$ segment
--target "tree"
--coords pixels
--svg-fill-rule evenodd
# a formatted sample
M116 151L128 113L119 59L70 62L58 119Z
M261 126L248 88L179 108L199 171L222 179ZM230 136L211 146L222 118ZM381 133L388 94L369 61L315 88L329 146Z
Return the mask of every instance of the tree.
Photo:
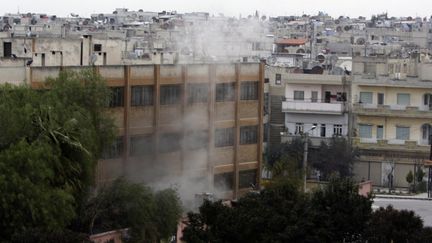
M369 242L392 242L396 243L415 242L428 242L423 240L423 237L430 237L430 230L426 229L423 228L423 222L419 216L412 211L402 210L395 210L391 205L386 208L380 208L372 214L371 220L368 229L368 236Z
M151 189L140 184L131 183L120 177L111 184L100 188L98 192L89 200L82 215L82 224L88 227L88 231L92 233L98 233L115 229L130 228L129 232L131 236L130 242L158 242L162 239L166 239L173 235L176 230L177 224L182 212L180 200L174 190L168 189L154 193Z
M365 231L371 212L371 199L359 196L356 188L352 182L342 179L335 179L330 182L328 187L313 194L305 194L295 185L289 183L281 184L273 184L258 193L251 193L228 206L219 201L214 203L207 201L200 208L198 213L189 212L187 226L183 232L183 240L187 242L340 242L355 239Z
M411 184L413 182L414 178L412 171L410 170L407 175L406 178L407 183Z
M355 242L361 240L367 229L368 224L372 211L371 207L372 203L372 196L366 197L359 195L358 187L351 179L331 178L328 185L322 189L315 192L311 199L312 210L314 214L312 218L316 226L316 231L321 232L319 236L320 241L325 242Z
M409 185L409 189L411 192L412 187L411 189L411 184L414 180L414 176L411 170L410 170L406 176L406 180ZM414 189L415 191L415 188Z
M78 73L72 72L61 72L58 78L46 80L44 90L34 90L29 87L5 85L0 86L0 169L0 192L1 196L0 211L0 242L84 242L88 240L88 234L108 230L123 228L130 228L131 241L155 242L168 238L175 231L181 212L180 201L175 191L171 189L155 192L142 185L130 183L122 179L117 180L97 190L98 194L92 194L94 184L93 180L96 164L103 150L112 143L116 129L112 119L105 111L111 95L102 78L91 70Z
M303 140L300 138L295 138L289 142L278 145L271 147L269 152L266 166L272 174L272 181L274 182L280 180L290 180L293 182L302 180L303 170Z
M340 137L333 137L328 144L322 141L320 147L310 152L309 161L312 167L320 171L321 176L324 180L328 180L332 174L336 174L342 177L350 177L352 174L352 169L354 161L358 156L358 152L356 148L352 147L348 140L344 138Z
M0 226L2 230L0 241L9 241L16 236L26 234L26 232L60 232L70 225L78 213L94 177L94 169L103 147L110 143L115 131L112 120L102 111L109 97L110 93L103 80L97 75L90 71L80 73L62 72L58 78L46 81L48 90L35 90L25 86L17 86L5 85L0 86L0 141L0 192L3 201L0 205Z

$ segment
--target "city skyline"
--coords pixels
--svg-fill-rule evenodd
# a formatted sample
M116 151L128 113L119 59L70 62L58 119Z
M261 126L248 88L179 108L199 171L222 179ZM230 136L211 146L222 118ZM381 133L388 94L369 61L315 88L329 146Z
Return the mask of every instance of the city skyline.
M174 10L181 12L197 12L201 11L216 15L221 13L227 16L246 16L254 13L257 9L261 15L273 16L286 15L316 14L320 11L327 13L333 17L344 16L354 17L363 16L368 18L372 15L387 12L390 16L401 17L399 16L428 17L432 14L428 9L432 9L432 2L417 0L410 1L410 6L403 6L407 4L400 0L392 1L391 4L387 1L379 1L365 0L360 4L349 1L334 0L301 2L283 2L279 0L261 0L239 1L215 0L206 1L190 0L182 1L164 0L149 2L142 2L135 0L127 0L120 2L109 0L102 3L97 1L91 2L80 0L63 2L63 1L42 0L37 2L29 0L19 0L2 7L5 13L28 13L26 12L54 14L63 17L68 16L71 12L87 18L93 13L110 13L116 8L127 8L131 10L143 9L145 11L161 11L165 10L169 11Z

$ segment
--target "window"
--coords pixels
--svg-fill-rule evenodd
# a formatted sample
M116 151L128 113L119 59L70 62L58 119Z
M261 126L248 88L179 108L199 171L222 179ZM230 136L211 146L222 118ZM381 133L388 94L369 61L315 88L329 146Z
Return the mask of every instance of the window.
M235 97L235 83L222 83L220 84L216 84L216 102L230 101L234 101Z
M208 90L208 84L204 83L200 84L189 84L188 87L188 102L191 103L206 103L208 100L208 95L209 97Z
M234 128L217 128L215 131L215 146L218 147L233 146L234 144Z
M275 77L275 84L280 85L281 83L281 74L276 74Z
M202 130L198 131L194 131L188 132L184 139L185 142L184 143L186 148L191 150L207 148L208 146L209 141L208 140L208 131L206 130Z
M165 105L176 104L180 103L181 93L181 89L180 85L161 85L160 90L160 101L161 105Z
M298 134L303 134L304 128L304 123L296 123L295 126L295 132L296 136Z
M336 136L342 136L342 125L340 124L334 124L333 127L333 135Z
M94 44L93 49L94 52L101 52L102 50L102 44Z
M124 145L123 141L123 137L117 137L111 145L107 148L105 148L102 154L102 159L111 159L120 158L123 154Z
M152 154L154 150L154 145L153 136L152 134L148 134L146 135L132 136L130 139L130 156L140 156L150 154Z
M372 98L373 93L371 92L360 92L360 103L368 104L372 104L373 102L373 96Z
M232 190L233 188L234 182L233 184L234 180L233 172L229 172L227 173L215 174L214 177L214 187L218 189L223 191L226 190Z
M317 102L318 100L318 91L312 91L311 94L311 102Z
M405 126L396 126L396 139L401 140L409 140L410 134L410 128Z
M384 94L382 93L378 93L377 95L378 105L384 105Z
M249 81L247 82L242 82L240 88L241 86L240 95L240 99L243 100L257 100L258 98L258 82L256 81Z
M361 138L372 138L372 125L366 125L362 124L360 125L359 126L359 134Z
M326 124L321 124L320 133L320 137L326 137Z
M294 91L294 100L304 100L304 91Z
M12 43L10 42L3 42L3 56L6 57L11 57L12 55Z
M45 66L45 59L46 61L45 57L45 53L42 53L41 56L41 66Z
M132 86L131 89L131 106L148 106L153 105L153 86L147 85L143 86Z
M397 96L397 104L400 105L410 105L410 94L406 93L398 93Z
M123 107L124 103L124 87L111 87L111 97L109 105L111 107Z
M159 142L158 147L159 152L163 153L174 152L179 150L181 145L180 143L180 139L181 137L179 133L164 133L166 134L161 134Z
M256 183L257 175L257 170L247 170L245 171L240 171L239 174L239 188L248 188L255 187Z
M258 140L258 126L242 126L244 127L240 127L240 144L256 144Z
M383 125L378 125L377 128L377 139L383 139Z

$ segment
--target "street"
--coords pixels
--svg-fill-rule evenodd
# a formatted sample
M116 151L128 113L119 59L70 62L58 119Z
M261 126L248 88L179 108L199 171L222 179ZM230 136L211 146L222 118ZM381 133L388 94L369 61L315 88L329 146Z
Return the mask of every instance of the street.
M373 209L377 209L379 207L386 207L391 204L396 209L405 209L414 211L417 214L424 220L424 225L427 226L432 226L432 201L426 200L401 199L399 199L375 198L374 201L373 205Z

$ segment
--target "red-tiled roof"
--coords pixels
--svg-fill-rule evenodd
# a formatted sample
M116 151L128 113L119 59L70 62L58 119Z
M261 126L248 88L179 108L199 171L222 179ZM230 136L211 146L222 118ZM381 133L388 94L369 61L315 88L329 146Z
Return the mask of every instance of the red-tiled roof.
M297 39L279 39L275 41L275 44L290 45L304 45L308 40L304 38L301 38Z

